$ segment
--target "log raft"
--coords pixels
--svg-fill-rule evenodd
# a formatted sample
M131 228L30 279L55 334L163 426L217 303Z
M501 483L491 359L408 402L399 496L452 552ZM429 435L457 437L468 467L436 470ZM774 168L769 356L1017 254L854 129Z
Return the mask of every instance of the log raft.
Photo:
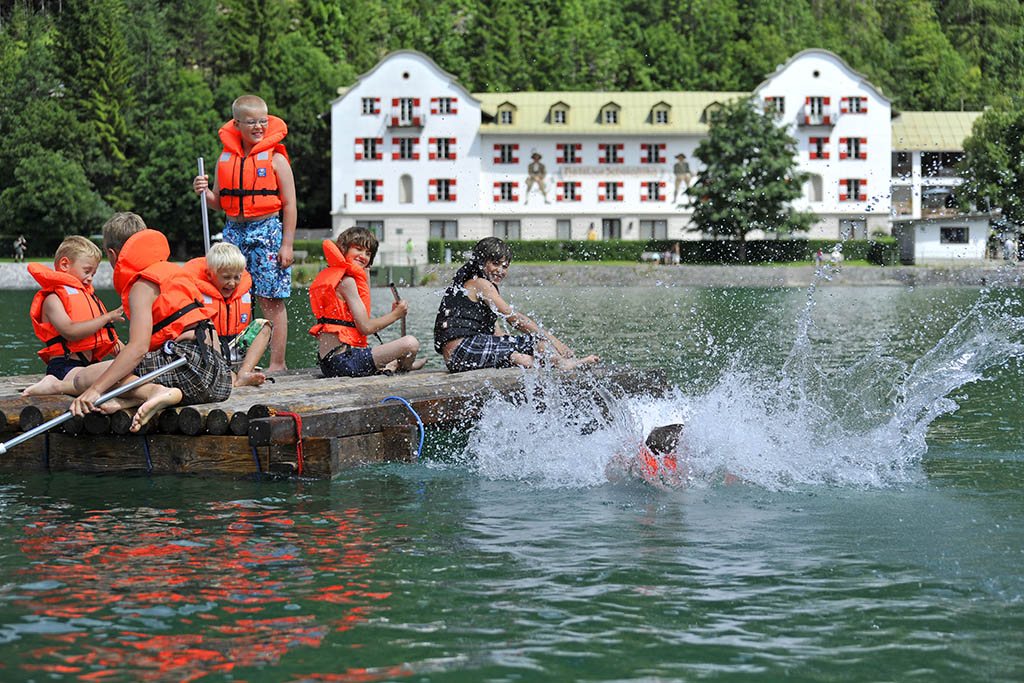
M514 368L481 370L456 374L439 371L420 371L403 375L360 378L323 378L315 368L274 374L275 383L235 389L229 399L220 403L170 407L153 417L140 433L130 433L131 409L69 420L46 435L22 443L0 457L0 468L6 471L55 470L113 473L139 472L243 476L258 473L328 479L351 467L380 462L413 460L419 443L417 415L424 425L457 429L471 426L486 401L495 396L521 402L529 391L547 402L589 401L600 386L616 394L661 395L667 386L662 370L640 370L623 366L606 366L566 372L541 373ZM7 440L66 411L71 398L59 396L20 397L20 390L39 379L37 375L0 378L0 440Z

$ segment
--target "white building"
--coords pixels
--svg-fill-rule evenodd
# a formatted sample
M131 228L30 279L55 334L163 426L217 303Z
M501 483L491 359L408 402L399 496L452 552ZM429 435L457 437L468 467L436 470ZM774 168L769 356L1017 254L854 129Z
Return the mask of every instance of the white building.
M487 236L520 239L700 239L699 233L689 232L691 213L684 186L700 168L693 152L707 132L707 115L717 104L752 94L745 92L556 92L470 93L425 55L410 50L391 53L332 102L332 208L334 233L355 224L373 228L381 241L380 263L405 263L407 240L412 239L416 261L425 261L427 237L474 240ZM820 218L808 236L831 238L888 233L893 213L926 218L939 201L945 211L949 194L937 196L959 182L947 174L976 114L899 114L876 88L831 52L814 48L797 54L753 90L798 140L798 165L812 175L796 208L814 212ZM929 126L941 124L946 134L931 134Z
M908 264L929 265L968 265L985 262L991 228L989 223L993 216L986 214L959 214L918 218L894 218L893 223L893 235L899 239L900 261Z

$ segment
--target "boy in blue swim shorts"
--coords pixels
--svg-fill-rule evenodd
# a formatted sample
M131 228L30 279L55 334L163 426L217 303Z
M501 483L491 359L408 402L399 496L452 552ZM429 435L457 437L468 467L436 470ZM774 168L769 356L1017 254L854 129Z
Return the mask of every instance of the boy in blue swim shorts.
M285 146L281 142L287 134L287 127L283 119L268 115L266 103L255 95L243 95L232 104L232 119L221 127L219 135L224 147L219 159L212 189L207 176L197 176L193 183L195 193L204 195L208 206L223 209L228 216L223 232L225 241L238 246L246 258L246 268L253 280L252 292L256 295L263 314L273 325L275 331L270 344L270 361L267 371L286 369L287 319L286 301L290 295L294 234L297 216L294 180Z

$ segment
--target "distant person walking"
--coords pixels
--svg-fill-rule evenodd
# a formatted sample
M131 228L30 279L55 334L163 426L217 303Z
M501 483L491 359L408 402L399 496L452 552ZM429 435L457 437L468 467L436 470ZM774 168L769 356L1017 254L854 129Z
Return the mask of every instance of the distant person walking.
M15 262L19 263L24 261L25 254L27 247L27 241L24 234L20 234L14 241L13 243Z
M405 247L407 259L407 265L413 265L414 261L414 243L412 238L408 238L406 242Z

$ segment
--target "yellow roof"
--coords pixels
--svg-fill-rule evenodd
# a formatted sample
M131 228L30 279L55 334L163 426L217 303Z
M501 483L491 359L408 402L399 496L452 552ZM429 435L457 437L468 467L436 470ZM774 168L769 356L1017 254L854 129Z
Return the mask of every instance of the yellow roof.
M963 151L963 140L970 135L973 122L982 112L903 112L892 121L892 151L936 150L949 151Z
M706 134L707 125L701 121L702 114L708 105L750 96L751 92L600 92L548 91L538 92L472 93L480 101L482 111L496 117L499 106L507 102L515 106L513 124L483 123L480 128L480 133L497 134L586 134L631 135L664 133L675 134ZM600 122L600 112L607 103L619 106L618 124L604 124ZM554 124L549 117L552 106L564 102L569 108L566 124ZM652 109L661 102L669 106L668 124L654 124Z

